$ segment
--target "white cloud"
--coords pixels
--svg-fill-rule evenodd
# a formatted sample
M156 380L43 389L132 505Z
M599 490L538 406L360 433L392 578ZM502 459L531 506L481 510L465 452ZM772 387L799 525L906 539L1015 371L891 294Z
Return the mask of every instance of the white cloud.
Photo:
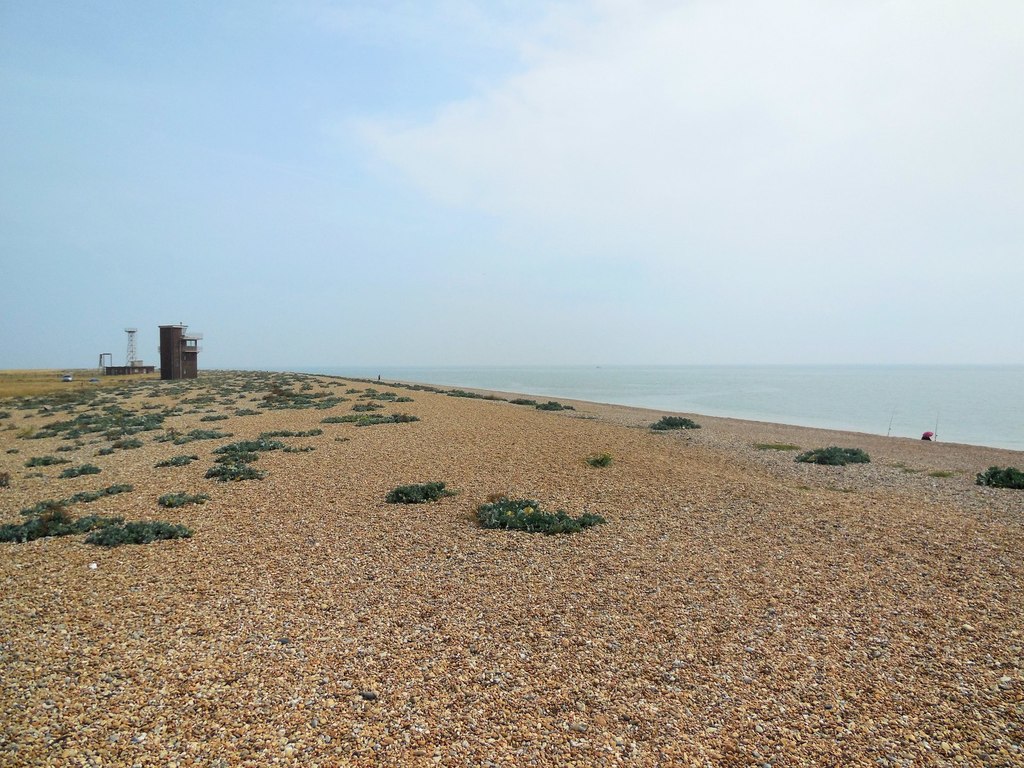
M995 235L998 241L1021 236L1011 212L1024 202L1024 110L1020 87L1024 65L1024 5L1014 2L945 3L923 2L787 2L596 3L587 16L560 17L558 44L522 42L527 68L468 100L442 105L431 120L417 124L362 123L359 130L374 152L436 200L501 216L516 224L562 233L565 240L634 248L629 256L665 265L678 261L681 253L731 264L798 265L821 258L825 248L874 266L962 259L963 251L941 247L952 232ZM1002 258L996 241L987 258Z

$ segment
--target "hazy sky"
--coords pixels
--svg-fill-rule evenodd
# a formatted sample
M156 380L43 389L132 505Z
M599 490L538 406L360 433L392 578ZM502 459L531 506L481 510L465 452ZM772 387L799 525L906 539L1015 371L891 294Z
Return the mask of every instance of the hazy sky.
M0 368L89 366L104 351L124 360L126 326L137 326L140 356L156 364L157 325L180 322L205 335L200 367L288 368L323 365L810 363L1024 363L1024 4L1019 0L815 1L471 0L216 2L0 1Z

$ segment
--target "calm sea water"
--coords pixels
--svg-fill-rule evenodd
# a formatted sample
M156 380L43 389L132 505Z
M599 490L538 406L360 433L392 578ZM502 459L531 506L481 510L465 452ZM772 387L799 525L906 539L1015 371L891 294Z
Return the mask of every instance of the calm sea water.
M334 375L418 382L444 386L478 388L635 406L663 410L917 438L926 430L936 431L941 441L1024 450L1024 366L720 366L572 367L444 367L314 368L305 371Z

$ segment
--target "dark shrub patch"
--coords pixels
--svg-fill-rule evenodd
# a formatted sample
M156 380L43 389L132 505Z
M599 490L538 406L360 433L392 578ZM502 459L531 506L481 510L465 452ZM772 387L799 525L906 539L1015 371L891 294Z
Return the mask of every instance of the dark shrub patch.
M92 502L105 497L133 491L133 487L129 484L116 484L97 491L85 491L77 493L65 500L59 503L64 504L87 503Z
M651 425L651 429L657 431L663 431L683 429L699 429L700 425L688 418L675 416L664 416L657 422Z
M214 450L214 453L227 455L250 454L256 452L264 452L278 450L284 447L284 443L276 440L269 440L262 438L255 440L246 440L222 446Z
M587 458L587 463L593 467L607 467L612 463L613 457L607 453L601 453L599 454L593 454Z
M10 488L10 472L0 472L0 488Z
M993 487L1013 489L1024 489L1024 472L1012 467L1000 468L994 465L984 472L976 475L976 484Z
M383 409L384 406L374 403L358 403L352 406L351 410L355 412L366 412Z
M70 467L61 472L59 476L61 478L72 478L85 475L97 474L101 472L100 468L90 464L85 464L77 467Z
M312 446L285 446L282 452L289 453L302 453L315 451L315 448Z
M132 522L121 524L107 525L94 531L84 540L88 543L108 547L115 547L125 544L146 544L159 540L165 540L191 537L192 533L188 528L160 521L150 521L148 522Z
M163 495L158 498L158 504L164 507L171 508L176 508L191 504L203 504L211 498L205 494L197 494L193 495L182 492L176 492Z
M575 410L573 406L565 405L555 401L547 401L549 402L536 404L535 408L539 410L550 411Z
M223 414L216 414L204 416L199 419L200 422L212 422L216 421L227 420L230 416Z
M56 503L41 514L21 524L10 524L0 525L0 542L26 542L49 536L63 536L84 533L94 529L121 523L123 518L105 518L97 516L86 516L73 521L62 504Z
M812 450L802 453L795 457L795 461L822 465L841 466L851 463L868 463L870 459L867 453L861 449L853 448L843 448L835 446Z
M136 438L119 439L112 443L111 447L117 449L133 449L143 447L143 442Z
M511 404L529 406L537 406L538 404L536 400L529 399L523 398L517 398L509 401Z
M543 511L538 502L528 499L509 499L503 497L494 502L481 505L477 510L477 517L482 527L525 531L531 533L557 534L562 533L575 533L592 526L606 522L602 516L586 513L577 518L572 518L562 510L552 513Z
M410 504L423 503L437 500L455 493L445 490L445 482L432 482L424 484L413 484L396 487L388 493L385 499L387 503L396 504L394 503Z
M259 415L263 412L248 408L243 408L235 411L235 416L242 416Z
M36 467L70 463L69 459L48 455L44 456L32 457L25 463L25 467Z
M260 439L268 439L278 437L303 437L318 436L323 434L323 430L318 428L302 431L283 430L264 432L260 434Z
M266 472L260 471L244 463L230 463L226 464L219 464L211 468L206 472L205 477L209 479L216 479L220 481L229 481L260 480L266 476Z
M799 450L799 446L791 444L781 443L756 443L752 445L759 450L790 451Z
M189 464L193 461L198 460L200 456L194 455L179 455L157 463L154 467L172 467L185 466Z

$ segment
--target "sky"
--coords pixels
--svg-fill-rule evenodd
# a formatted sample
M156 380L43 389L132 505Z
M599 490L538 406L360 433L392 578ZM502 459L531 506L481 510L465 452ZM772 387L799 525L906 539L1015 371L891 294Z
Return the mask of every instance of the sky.
M473 0L78 2L0 0L0 369L93 367L103 351L121 365L132 326L143 361L157 364L158 325L181 322L204 336L199 368L286 369L380 365L1023 364L1024 344L1024 4L1017 0L689 0Z

